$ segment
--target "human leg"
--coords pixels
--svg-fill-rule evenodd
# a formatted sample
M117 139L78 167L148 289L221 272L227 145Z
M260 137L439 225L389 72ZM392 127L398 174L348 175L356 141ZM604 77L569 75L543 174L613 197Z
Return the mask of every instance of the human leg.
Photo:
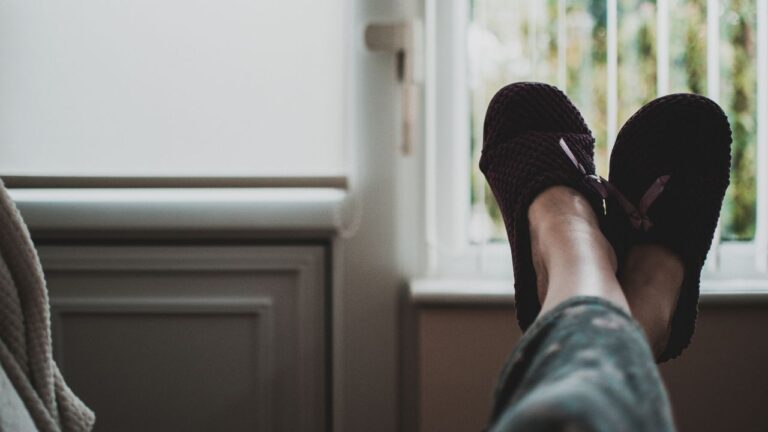
M528 330L510 357L499 382L490 431L497 431L669 431L674 430L669 402L643 331L629 315L630 307L616 278L616 259L611 246L601 232L594 212L578 193L568 188L556 187L546 190L535 199L528 212L532 249L543 313ZM657 339L663 338L663 333L651 334ZM670 311L674 306L664 305Z
M666 432L675 430L668 398L643 331L625 310L599 297L571 297L541 316L527 331L510 356L499 380L489 432L581 431L586 432Z

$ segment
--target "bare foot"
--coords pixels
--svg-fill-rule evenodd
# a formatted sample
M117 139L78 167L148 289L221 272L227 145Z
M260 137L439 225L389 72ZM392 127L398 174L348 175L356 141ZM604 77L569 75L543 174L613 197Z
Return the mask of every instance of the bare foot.
M627 255L625 265L620 278L626 297L633 315L643 328L655 355L658 357L666 347L671 327L671 319L674 313L677 303L684 276L684 268L681 259L664 246L652 244L634 246Z
M588 201L575 190L562 186L554 186L538 195L528 209L528 215L533 262L537 278L537 289L543 312L551 309L563 301L574 296L592 296L604 298L629 311L629 306L615 276L617 265L613 249L600 230L597 218Z

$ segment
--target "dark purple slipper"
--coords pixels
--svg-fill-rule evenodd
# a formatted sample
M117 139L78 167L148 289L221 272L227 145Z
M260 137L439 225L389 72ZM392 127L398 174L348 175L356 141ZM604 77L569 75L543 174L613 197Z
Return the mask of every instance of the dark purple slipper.
M580 113L563 93L555 87L539 83L515 83L500 89L490 102L484 123L484 141L480 166L496 199L505 223L512 254L515 283L515 299L518 323L524 331L536 318L541 308L538 296L530 242L528 208L536 196L549 187L560 185L574 189L587 198L598 217L602 217L604 190L600 181L594 174L594 140Z
M727 117L716 103L702 96L690 94L675 94L656 99L643 107L629 119L619 132L610 160L610 179L611 197L607 202L606 232L618 256L620 265L632 245L652 243L664 245L681 258L685 267L684 280L675 313L672 320L669 340L666 349L659 358L659 363L676 357L689 345L694 331L699 293L700 274L714 235L726 189L729 183L731 132Z

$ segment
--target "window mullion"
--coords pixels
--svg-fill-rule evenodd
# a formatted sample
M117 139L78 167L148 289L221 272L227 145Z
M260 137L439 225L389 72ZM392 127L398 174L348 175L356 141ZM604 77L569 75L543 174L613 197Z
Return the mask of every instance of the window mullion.
M666 95L669 91L669 61L670 57L669 52L669 4L668 0L657 0L657 96Z
M756 270L764 272L768 269L768 0L757 0L757 128L756 193L757 207L755 240Z
M557 17L557 35L558 39L557 43L558 57L558 71L557 69L558 86L565 92L567 92L567 78L566 51L567 37L566 33L567 29L566 24L566 0L558 0Z
M607 145L609 153L613 146L617 131L618 95L618 9L617 0L609 0L606 2L607 10L607 76L608 80L607 111Z
M720 91L720 61L719 57L720 37L719 15L720 7L719 0L707 0L707 96L714 101L719 101ZM714 236L712 245L707 260L707 268L711 271L716 271L719 266L720 250L721 222L719 219Z
M532 79L535 81L542 81L541 73L539 48L541 35L540 34L541 30L539 8L541 2L535 1L533 2L529 2L528 6L529 16L528 14L529 24L529 39L530 53L532 60Z
M707 92L707 96L714 101L719 101L719 90L720 78L719 69L720 65L719 58L719 45L720 41L719 26L719 0L707 0Z

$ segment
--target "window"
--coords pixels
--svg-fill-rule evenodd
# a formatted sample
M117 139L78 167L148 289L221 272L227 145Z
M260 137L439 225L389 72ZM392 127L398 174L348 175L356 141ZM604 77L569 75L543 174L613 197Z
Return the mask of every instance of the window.
M0 3L0 176L168 177L341 177L345 175L344 134L346 33L344 0L279 2L234 0L199 2L178 0L114 2L79 0L68 2L10 0Z
M453 221L453 248L444 242L436 246L437 254L453 268L457 266L453 259L475 262L467 266L493 273L494 255L503 254L508 261L503 223L492 196L477 166L482 145L482 125L488 103L497 90L509 82L529 80L553 83L565 91L583 113L596 138L596 160L598 172L607 177L609 150L621 125L639 107L658 96L678 92L696 92L716 100L727 113L733 130L732 178L721 216L719 231L720 246L710 258L710 268L720 267L719 275L737 264L725 264L738 255L750 263L749 272L764 269L768 202L765 177L768 173L768 106L765 88L768 84L768 4L757 0L455 0L449 6L434 1L427 9L434 17L432 37L437 54L435 62L442 73L446 65L464 69L461 91L446 85L449 81L435 74L434 98L438 106L447 101L446 91L461 106L451 119L465 118L467 131L455 128L453 150L467 155L453 157L467 165L465 181L469 184L463 220ZM438 131L431 136L443 145L453 139ZM436 221L442 238L450 227L445 221ZM448 118L438 109L433 122L439 125ZM463 39L463 45L450 49L446 44Z

